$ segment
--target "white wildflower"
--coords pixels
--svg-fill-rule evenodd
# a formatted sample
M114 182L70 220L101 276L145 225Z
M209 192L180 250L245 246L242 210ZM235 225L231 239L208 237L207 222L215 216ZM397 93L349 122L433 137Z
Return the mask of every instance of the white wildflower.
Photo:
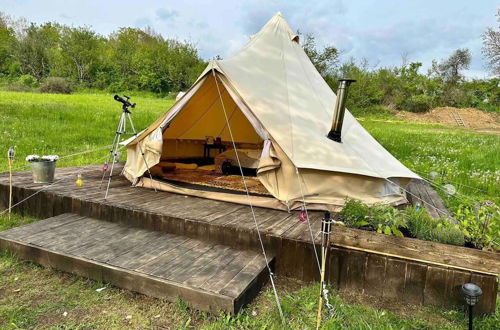
M34 161L38 161L40 158L40 156L36 155L29 155L26 157L26 161L30 162Z

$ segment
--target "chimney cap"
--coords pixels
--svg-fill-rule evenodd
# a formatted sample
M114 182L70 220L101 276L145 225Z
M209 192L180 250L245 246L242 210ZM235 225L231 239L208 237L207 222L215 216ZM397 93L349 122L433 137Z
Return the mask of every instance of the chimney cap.
M339 82L345 81L350 83L355 82L357 81L354 79L344 78L338 79Z

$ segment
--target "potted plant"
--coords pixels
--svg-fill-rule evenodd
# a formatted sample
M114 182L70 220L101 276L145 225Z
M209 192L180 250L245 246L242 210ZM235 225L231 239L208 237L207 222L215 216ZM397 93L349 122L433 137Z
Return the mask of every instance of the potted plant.
M50 183L54 181L56 162L59 158L59 156L55 155L40 156L36 155L30 155L25 158L30 164L32 169L33 181L35 183Z

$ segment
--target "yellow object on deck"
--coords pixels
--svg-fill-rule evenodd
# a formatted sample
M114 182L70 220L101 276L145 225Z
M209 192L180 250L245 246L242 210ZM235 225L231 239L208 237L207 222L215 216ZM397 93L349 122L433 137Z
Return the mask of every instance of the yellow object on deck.
M81 174L78 174L76 181L75 180L75 185L78 187L82 187L84 184Z

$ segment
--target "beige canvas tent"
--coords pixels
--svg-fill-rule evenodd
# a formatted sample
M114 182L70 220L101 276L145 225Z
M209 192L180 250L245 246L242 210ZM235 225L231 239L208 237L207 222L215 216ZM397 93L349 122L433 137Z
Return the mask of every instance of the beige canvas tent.
M127 142L127 160L123 174L135 185L208 198L282 209L296 209L301 207L304 200L311 209L335 209L343 204L348 197L368 203L401 203L405 201L403 189L410 179L419 177L403 165L387 151L346 111L342 129L342 143L334 142L327 137L332 121L336 96L317 71L300 45L298 37L294 34L279 12L256 34L242 50L229 59L211 61L192 87L160 118L135 138ZM207 137L219 137L226 149L252 150L259 156L256 160L256 177L267 193L248 196L221 190L199 189L195 186L182 186L156 176L151 181L146 170L166 161L176 162L203 157Z

